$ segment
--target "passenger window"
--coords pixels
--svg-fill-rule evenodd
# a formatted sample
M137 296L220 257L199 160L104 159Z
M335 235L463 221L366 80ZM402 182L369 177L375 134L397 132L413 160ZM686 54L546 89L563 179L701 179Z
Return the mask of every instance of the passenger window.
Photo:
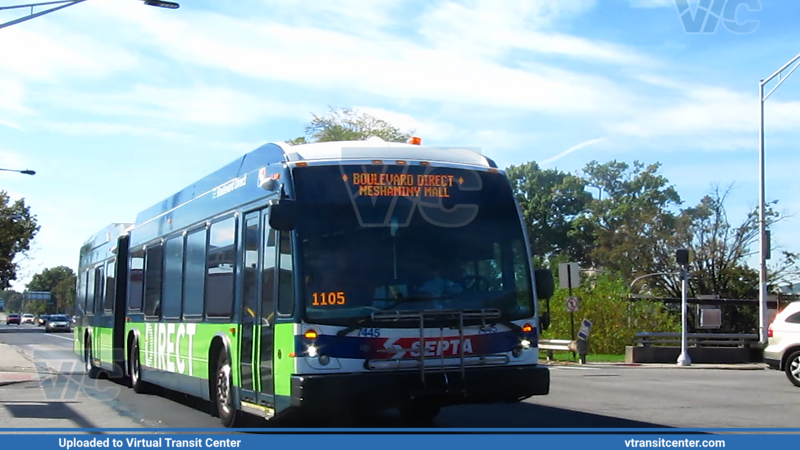
M104 266L99 266L94 269L95 275L94 279L95 281L94 297L93 301L92 310L97 313L102 313L104 287L105 283L105 279Z
M163 285L163 318L176 319L181 318L182 294L183 272L183 248L184 244L182 234L167 241L165 247L165 261Z
M145 291L145 312L145 316L156 317L160 316L161 310L163 267L163 245L159 243L146 249Z
M144 259L145 253L143 249L139 249L131 252L129 292L129 310L134 311L141 311L143 302L144 267Z
M207 258L207 271L205 304L207 317L231 317L233 305L236 255L235 236L235 218L231 218L212 224L210 230Z
M114 304L116 297L116 286L115 271L116 265L114 261L112 261L107 264L105 278L106 282L105 289L105 295L104 310L108 312L113 312L114 308Z
M184 300L183 305L183 313L184 317L197 317L202 316L204 309L204 299L206 264L206 238L207 232L206 227L189 233L186 240L185 259L185 275L183 289Z
M293 255L291 241L289 232L285 231L281 231L280 236L278 268L279 272L278 313L282 315L291 315L294 309L293 272L293 263L292 259Z
M272 319L274 308L275 269L276 263L276 231L268 227L268 216L264 215L264 228L266 235L266 244L264 252L262 268L263 272L262 279L262 316L269 326L275 322Z

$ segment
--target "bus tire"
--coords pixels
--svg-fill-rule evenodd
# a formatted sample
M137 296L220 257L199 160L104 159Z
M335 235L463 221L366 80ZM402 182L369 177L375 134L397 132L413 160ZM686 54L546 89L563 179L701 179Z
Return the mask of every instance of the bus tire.
M85 340L84 350L85 368L86 373L90 379L95 379L99 378L100 373L100 369L93 365L92 341L91 338L92 337L88 336Z
M140 356L138 343L138 339L133 339L129 357L129 362L130 384L135 393L142 394L147 393L148 384L141 379Z
M431 422L437 417L441 410L441 405L438 403L430 400L420 399L413 399L413 400L399 408L401 416L404 420L414 422Z
M221 421L225 427L234 427L238 415L233 403L232 377L231 372L232 370L230 360L226 351L222 350L218 355L214 380L213 402L218 415Z

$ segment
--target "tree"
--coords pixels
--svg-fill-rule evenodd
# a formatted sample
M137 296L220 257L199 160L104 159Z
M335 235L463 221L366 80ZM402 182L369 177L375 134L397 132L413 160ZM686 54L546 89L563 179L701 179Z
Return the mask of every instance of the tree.
M11 203L7 191L0 191L0 289L6 289L10 286L10 282L16 280L19 267L15 259L30 250L30 244L39 230L35 216L31 214L29 208L22 198Z
M674 253L670 255L670 249L675 248L675 239L684 234L681 230L687 226L686 222L669 210L681 204L681 199L677 192L664 176L658 174L660 163L646 165L635 160L632 167L616 160L603 164L593 161L584 168L586 184L599 190L598 198L590 203L586 214L576 220L576 227L593 229L594 241L587 243L591 261L593 265L618 274L629 284L635 277L646 274L674 270Z
M520 205L529 236L532 253L539 257L550 259L557 256L566 256L573 261L585 262L587 258L584 243L580 237L587 234L585 229L580 229L574 219L583 213L592 199L591 194L585 190L586 186L584 179L555 169L542 170L536 162L529 162L518 166L512 165L507 169L507 173Z
M5 311L10 312L19 312L22 305L22 294L16 291L12 290L2 290L0 293L0 300L5 301Z
M299 137L286 142L295 145L313 142L344 141L364 140L375 135L388 142L408 142L414 131L404 132L394 125L365 113L359 113L349 108L336 109L330 107L330 113L325 116L318 116L312 113L313 119L305 128L306 136Z
M636 332L671 332L680 330L679 318L669 312L663 303L645 300L632 302L626 298L629 292L627 283L615 274L601 273L583 282L581 286L573 290L573 294L580 298L580 311L575 313L576 333L578 324L585 318L592 322L590 341L590 352L596 354L613 354L618 355L624 353L625 347L634 343ZM548 338L561 339L570 338L570 314L566 310L565 304L568 293L567 289L558 287L551 301L552 314L551 325L542 335Z
M27 285L27 289L31 291L43 291L52 292L53 290L62 280L72 278L74 281L76 276L72 269L66 266L59 266L45 269L41 272L36 274Z
M63 279L53 288L52 293L56 299L57 310L66 313L74 313L74 305L76 294L76 289L77 279L75 275L73 275Z

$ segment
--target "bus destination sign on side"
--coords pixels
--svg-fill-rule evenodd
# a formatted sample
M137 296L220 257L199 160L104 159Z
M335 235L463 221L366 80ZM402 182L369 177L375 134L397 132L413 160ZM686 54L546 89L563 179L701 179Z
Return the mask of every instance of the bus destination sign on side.
M377 197L385 196L390 197L398 196L405 197L429 197L446 198L450 197L450 189L456 184L463 184L464 180L461 176L457 179L452 175L439 175L375 173L361 173L357 172L348 177L345 173L342 177L345 182L351 181L352 185L358 187L358 195Z

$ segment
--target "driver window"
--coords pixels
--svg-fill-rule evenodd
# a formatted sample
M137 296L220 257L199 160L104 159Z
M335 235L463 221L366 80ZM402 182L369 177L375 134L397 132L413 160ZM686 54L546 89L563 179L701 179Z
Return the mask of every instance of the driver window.
M493 254L491 258L462 261L460 268L465 282L465 290L492 291L503 291L500 247L499 243L495 243L492 248Z

